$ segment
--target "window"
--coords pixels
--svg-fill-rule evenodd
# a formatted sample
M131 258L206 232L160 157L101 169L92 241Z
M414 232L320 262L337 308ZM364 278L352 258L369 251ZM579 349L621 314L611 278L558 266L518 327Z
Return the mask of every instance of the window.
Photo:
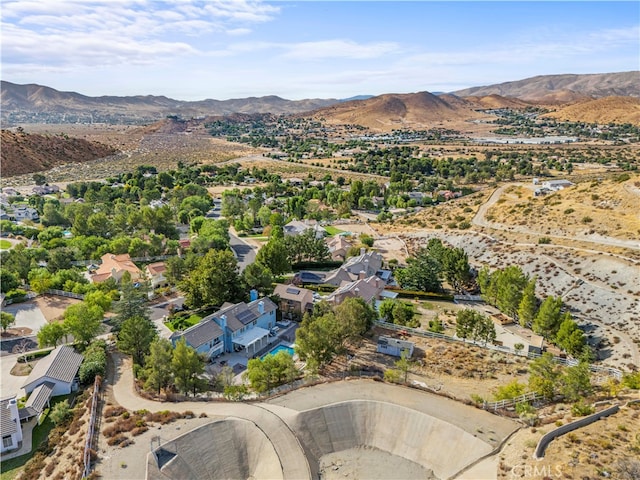
M10 436L6 436L2 437L3 445L4 449L5 448L13 446L13 440L11 436L9 435Z

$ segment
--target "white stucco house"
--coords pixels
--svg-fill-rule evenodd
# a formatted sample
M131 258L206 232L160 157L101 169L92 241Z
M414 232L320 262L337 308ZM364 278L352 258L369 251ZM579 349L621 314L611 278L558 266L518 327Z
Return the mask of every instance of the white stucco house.
M56 348L47 356L38 361L23 385L24 390L27 395L31 394L36 388L46 383L50 383L50 396L55 396L69 394L76 386L75 381L76 375L83 360L83 356L77 353L69 346L63 345Z
M0 400L0 434L2 437L2 443L0 446L0 451L2 453L19 448L23 438L16 398L15 396Z

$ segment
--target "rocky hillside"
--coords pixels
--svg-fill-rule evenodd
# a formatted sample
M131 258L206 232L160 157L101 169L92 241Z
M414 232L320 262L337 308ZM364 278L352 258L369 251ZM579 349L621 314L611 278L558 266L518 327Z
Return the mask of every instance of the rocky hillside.
M609 96L625 96L640 97L640 71L598 74L582 74L546 75L481 87L474 87L454 92L457 96L485 96L495 94L510 97L515 97L521 100L546 103L545 102L555 103L559 101L573 101L586 97L599 98Z
M337 99L309 99L296 101L288 100L276 96L254 97L225 100L180 101L163 96L146 95L121 97L115 96L90 97L74 92L63 92L44 86L34 84L20 85L2 81L0 91L3 124L30 123L86 123L137 124L150 123L161 119L169 115L176 115L188 118L211 115L223 115L235 113L272 113L276 114L305 112L337 103Z
M604 124L613 123L628 123L636 125L640 125L640 99L628 97L608 97L599 99L586 101L571 105L561 108L544 116L567 121Z
M376 130L388 130L402 128L428 128L451 121L459 121L477 118L483 115L474 110L475 105L455 96L437 96L427 92L406 94L386 94L359 101L345 102L312 112L313 118L321 118L331 124L358 124Z
M50 169L56 166L68 163L78 163L106 157L118 153L116 149L101 143L60 135L49 135L31 134L20 132L15 133L7 130L2 130L1 137L0 163L2 167L2 176L5 177L42 171Z

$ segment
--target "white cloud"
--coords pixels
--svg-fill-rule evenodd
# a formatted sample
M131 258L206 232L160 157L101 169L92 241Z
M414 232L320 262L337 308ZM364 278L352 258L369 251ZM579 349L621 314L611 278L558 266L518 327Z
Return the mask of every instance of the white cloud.
M365 59L377 58L386 55L399 51L399 45L393 42L383 42L359 43L349 40L337 39L313 42L306 42L279 46L287 51L282 55L286 58L300 60L310 60L336 58Z
M279 12L279 8L259 1L233 0L181 0L170 2L147 0L49 0L36 2L27 0L4 0L3 4L1 38L3 47L3 63L5 68L15 64L26 65L41 62L71 68L79 68L107 63L116 64L165 63L171 55L195 55L203 53L198 43L200 37L213 33L233 35L246 34L252 24L268 21Z

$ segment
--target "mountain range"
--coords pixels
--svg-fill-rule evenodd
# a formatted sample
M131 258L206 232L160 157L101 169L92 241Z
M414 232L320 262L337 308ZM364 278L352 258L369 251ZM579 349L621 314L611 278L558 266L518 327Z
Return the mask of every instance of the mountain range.
M180 101L163 96L142 95L136 96L108 96L92 97L73 92L62 92L49 87L34 84L20 85L5 81L0 82L2 123L9 126L21 123L94 123L149 124L170 115L185 118L228 115L235 113L307 114L324 118L333 122L356 123L373 128L384 129L472 119L482 116L479 110L498 108L523 108L533 105L555 106L588 101L610 96L627 97L640 97L640 71L582 75L547 75L493 85L466 89L437 95L427 92L404 94L387 94L376 96L362 95L345 99L319 99L289 100L276 96L270 96L223 100Z

